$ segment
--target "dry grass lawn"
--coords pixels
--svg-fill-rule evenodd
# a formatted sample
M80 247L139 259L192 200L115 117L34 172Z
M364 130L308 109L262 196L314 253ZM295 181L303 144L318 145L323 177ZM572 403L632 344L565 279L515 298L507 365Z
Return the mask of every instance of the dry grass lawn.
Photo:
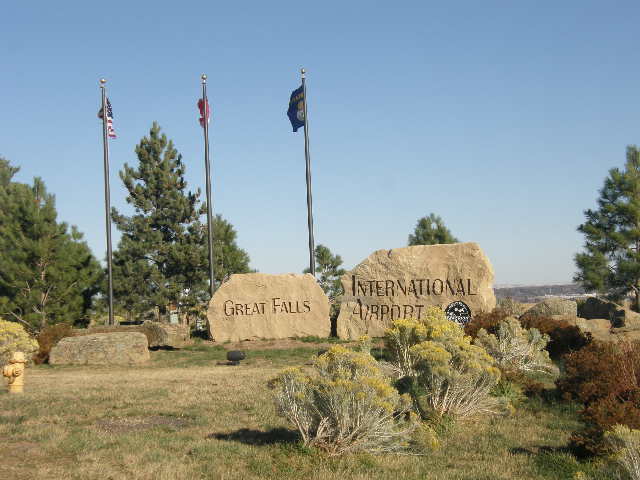
M249 351L249 358L238 367L216 365L224 356L224 349L205 344L178 351L152 351L152 361L145 366L108 368L100 367L36 367L28 369L25 395L15 396L0 392L0 479L310 479L474 479L571 479L577 471L584 471L588 478L606 478L595 465L579 463L564 450L570 431L578 427L575 407L536 400L527 401L514 416L458 426L447 438L440 450L423 455L353 456L335 459L301 447L293 430L276 414L265 382L285 366L309 362L319 347L307 343L287 350L267 349Z

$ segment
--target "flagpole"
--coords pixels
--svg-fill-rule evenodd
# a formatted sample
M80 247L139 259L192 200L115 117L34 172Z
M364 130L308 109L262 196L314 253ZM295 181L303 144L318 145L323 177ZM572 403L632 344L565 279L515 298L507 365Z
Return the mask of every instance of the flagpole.
M203 110L204 148L206 180L207 221L208 229L208 245L209 267L210 291L210 296L213 297L215 290L214 261L214 254L213 247L214 243L213 228L213 206L211 196L210 163L209 158L209 134L208 130L209 110L206 88L207 84L207 75L202 73L202 96Z
M308 127L309 122L308 120L307 99L305 79L305 69L301 68L301 76L303 91L304 125L305 150L306 170L307 207L308 213L309 256L310 268L311 273L315 278L315 266L313 222L312 205L311 178L311 169L309 148Z
M109 312L108 325L114 325L113 298L112 258L111 224L110 199L109 164L108 132L107 129L107 118L106 83L106 79L101 79L100 83L102 102L103 144L104 168L105 213L106 223L107 254L108 290L108 302Z

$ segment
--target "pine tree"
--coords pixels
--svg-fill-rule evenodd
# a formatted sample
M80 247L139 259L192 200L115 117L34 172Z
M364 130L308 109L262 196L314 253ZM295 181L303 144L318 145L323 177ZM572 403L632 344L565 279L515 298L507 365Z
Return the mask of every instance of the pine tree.
M329 248L320 244L315 247L314 255L316 264L316 273L319 277L318 282L325 293L331 301L335 300L342 292L342 288L340 278L345 273L345 269L340 267L343 262L340 255L333 255ZM303 273L310 273L310 269L306 268Z
M144 137L135 149L139 166L135 169L126 164L119 175L128 191L127 202L133 206L135 212L134 216L126 216L113 209L113 219L122 235L118 248L114 254L114 296L127 311L141 313L157 308L163 314L170 303L185 311L208 301L208 257L206 227L200 221L200 216L206 213L206 209L199 200L200 191L188 192L185 177L185 166L180 155L172 143L154 122L148 137ZM235 245L235 232L229 223L217 215L214 225L214 248L215 264L224 266L216 268L217 278L220 282L229 273L248 271L248 255Z
M225 281L234 273L247 273L251 271L249 267L249 255L237 246L236 239L237 234L232 225L219 214L216 214L213 220L214 244L214 274L218 285ZM204 234L206 235L206 229Z
M598 208L594 210L589 209L584 212L586 220L577 230L585 235L584 252L576 254L575 261L579 271L573 279L581 284L588 290L604 293L615 299L620 298L632 291L635 296L635 308L640 312L640 152L636 145L627 146L625 169L621 170L617 168L611 169L598 198Z
M341 276L345 274L345 269L341 267L343 261L340 255L333 255L329 248L320 244L315 247L314 255L316 264L316 273L319 277L318 282L320 286L328 297L330 302L330 317L332 324L332 335L336 336L336 322L339 312L338 296L343 293L342 285L340 280ZM310 273L310 269L306 268L303 273Z
M410 234L408 238L408 246L419 245L449 244L460 241L454 237L444 223L441 217L440 217L432 213L430 215L419 219L417 223L413 234Z
M36 332L48 325L56 323L83 324L87 322L93 298L98 291L103 273L99 264L82 238L82 234L72 225L70 232L66 223L58 223L54 195L47 193L43 180L35 178L32 185L13 182L12 178L19 168L11 166L8 161L0 158L0 314L11 320L21 323L31 331Z

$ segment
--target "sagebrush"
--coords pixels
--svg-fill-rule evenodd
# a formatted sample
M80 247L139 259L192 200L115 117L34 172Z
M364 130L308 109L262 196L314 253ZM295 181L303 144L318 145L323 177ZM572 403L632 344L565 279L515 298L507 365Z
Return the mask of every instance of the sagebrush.
M607 445L612 451L609 458L621 471L622 475L632 480L640 480L640 430L631 429L623 425L615 425L610 432L605 433L605 441Z
M426 311L425 318L420 320L394 320L392 328L385 331L385 347L400 381L411 395L414 407L424 420L448 416L455 418L469 417L481 414L491 414L505 411L504 402L490 394L500 378L500 372L491 356L482 347L471 344L471 337L465 335L460 327L446 318L444 313L439 307L429 307Z
M513 370L528 373L540 372L550 374L557 372L557 368L552 362L546 349L547 344L550 339L548 335L542 334L535 328L527 329L523 328L518 320L514 318L508 318L500 323L495 334L490 334L484 329L480 329L474 343L482 347L493 357L500 368L506 370Z
M299 368L287 368L268 384L273 391L278 412L297 428L305 446L318 448L332 455L356 452L396 452L409 448L413 433L419 428L417 418L410 414L411 404L409 396L401 396L384 375L373 357L366 352L353 351L340 346L334 346L314 361L314 373L308 374Z

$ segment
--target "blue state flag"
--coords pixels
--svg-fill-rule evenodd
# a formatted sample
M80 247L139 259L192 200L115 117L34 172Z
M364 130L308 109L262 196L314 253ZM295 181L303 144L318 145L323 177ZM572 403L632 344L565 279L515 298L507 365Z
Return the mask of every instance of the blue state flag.
M293 91L290 98L289 107L287 113L288 116L292 125L293 131L297 133L297 129L305 125L304 110L304 93L303 86L300 86L299 88Z

